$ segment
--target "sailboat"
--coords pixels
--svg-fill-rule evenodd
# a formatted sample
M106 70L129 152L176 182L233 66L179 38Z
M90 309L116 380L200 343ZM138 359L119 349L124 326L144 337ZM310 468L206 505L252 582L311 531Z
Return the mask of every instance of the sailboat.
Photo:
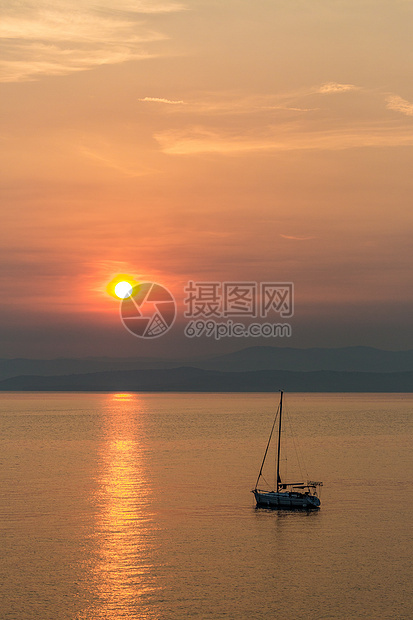
M257 507L263 508L286 509L319 509L321 503L317 493L317 487L321 487L323 483L314 481L300 482L286 482L280 479L280 472L281 439L282 423L283 391L280 389L280 400L279 405L270 434L255 487L252 491L255 497ZM262 490L258 488L262 474L264 465L277 419L278 416L278 436L276 466L276 486L274 490L268 491Z

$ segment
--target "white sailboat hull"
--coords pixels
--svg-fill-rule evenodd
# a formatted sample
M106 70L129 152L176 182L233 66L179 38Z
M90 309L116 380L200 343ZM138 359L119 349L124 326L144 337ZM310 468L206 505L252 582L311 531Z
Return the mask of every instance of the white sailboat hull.
M256 501L257 507L283 509L294 509L298 508L307 509L318 509L320 506L320 499L314 495L290 491L278 492L265 492L257 490L253 491Z

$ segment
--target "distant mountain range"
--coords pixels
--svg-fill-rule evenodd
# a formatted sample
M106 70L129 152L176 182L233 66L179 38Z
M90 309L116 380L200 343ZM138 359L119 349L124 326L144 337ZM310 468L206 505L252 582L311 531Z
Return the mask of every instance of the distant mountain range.
M177 368L184 365L207 370L235 371L276 370L306 371L325 370L360 372L400 372L413 370L413 350L397 351L387 351L369 347L315 348L302 349L286 347L254 346L220 356L176 359L138 358L112 358L108 357L42 359L0 359L0 379L21 375L54 375L77 374L121 370L135 370Z
M57 376L69 374L79 374L108 371L123 370L167 368L175 367L183 365L183 361L169 361L146 358L108 358L104 357L98 358L91 357L89 358L79 358L35 359L15 358L17 359L0 359L0 380L21 375Z
M267 370L271 369L278 370L305 371L327 370L357 372L400 372L413 370L413 350L399 351L387 351L369 347L317 348L300 349L296 348L281 348L266 346L255 346L207 360L202 361L197 367L214 370Z
M0 380L0 391L136 391L241 392L273 392L280 388L290 391L301 392L408 392L413 391L413 371L397 373L369 373L326 371L299 372L270 370L236 372L212 371L187 367L169 369L120 371L56 376L21 376Z
M250 347L236 352L214 357L183 360L167 360L144 358L98 358L45 360L25 359L0 360L0 390L103 391L273 391L281 388L291 391L339 391L408 392L413 391L413 351L387 351L366 347L351 347L335 349L316 348L306 349L267 347Z

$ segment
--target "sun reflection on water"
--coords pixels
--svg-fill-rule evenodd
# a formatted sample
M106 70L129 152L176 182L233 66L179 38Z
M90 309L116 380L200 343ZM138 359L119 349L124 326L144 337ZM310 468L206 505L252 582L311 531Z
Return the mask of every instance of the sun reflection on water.
M149 606L150 595L154 588L154 577L150 554L153 547L154 528L149 507L151 491L145 467L144 419L142 402L137 395L118 393L109 396L105 406L105 439L102 443L99 458L96 501L96 518L92 534L95 545L94 561L90 568L90 607L78 616L78 620L116 620L124 618L156 619L157 615Z
M116 393L111 395L111 398L112 402L118 402L133 401L137 401L137 397L136 394L130 393Z

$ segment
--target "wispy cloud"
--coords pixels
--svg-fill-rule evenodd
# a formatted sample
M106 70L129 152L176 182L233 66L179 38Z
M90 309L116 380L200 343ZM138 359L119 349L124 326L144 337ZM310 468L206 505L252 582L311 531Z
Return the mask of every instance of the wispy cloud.
M290 235L280 234L281 237L285 239L292 240L302 241L307 240L311 240L316 238L313 236L294 236Z
M178 105L185 105L185 114L232 115L272 114L288 112L299 113L309 113L318 111L321 107L313 105L314 96L335 93L346 92L352 90L362 90L358 86L333 83L329 83L318 86L303 87L294 91L281 92L268 94L246 94L235 91L205 92L197 92L185 97L185 100L171 100L166 98L149 96L139 99L139 101ZM308 103L311 96L311 104Z
M81 0L74 5L66 0L57 1L52 4L45 0L25 0L3 7L0 24L0 43L2 51L2 58L0 62L0 81L21 81L35 79L42 75L62 75L77 71L86 70L104 64L112 64L158 55L149 47L151 43L166 39L165 35L151 29L144 18L151 14L162 13L181 10L183 5L153 0L152 2L120 0L113 9L113 3L101 0L96 3L91 0Z
M277 105L273 106L269 106L263 109L274 110L284 110L288 111L305 112L309 112L318 110L320 108L307 108L291 106L283 105Z
M329 150L341 150L365 147L386 147L406 145L413 145L413 127L409 132L405 127L372 123L326 129L310 130L300 125L286 125L266 129L265 135L261 132L245 134L231 134L219 129L212 130L202 126L197 126L179 130L170 130L157 133L154 137L158 142L163 152L173 155L189 155L207 153L214 153L223 155L238 154L255 151Z
M186 98L184 110L175 105L174 114L183 116L180 126L176 123L174 128L156 132L154 136L163 152L174 155L185 155L205 153L230 154L241 154L251 151L336 150L367 147L393 147L413 144L413 129L400 120L389 121L383 113L383 99L386 94L355 85L330 82L320 86L304 87L295 91L270 94L237 95L233 92L199 93ZM395 95L387 94L387 107L409 116L413 115L413 104ZM361 105L355 107L346 105L334 98L326 108L325 95L332 93L344 93L354 91L354 96L360 100ZM226 117L231 117L231 123L227 123Z
M133 178L147 175L154 171L147 168L139 167L137 163L134 165L129 162L124 163L121 159L117 158L111 153L109 148L103 149L102 148L98 149L85 146L81 146L80 149L81 154L89 159L94 161L103 166L114 170L127 177ZM105 152L109 150L109 154Z
M360 89L359 87L351 84L342 84L334 82L329 82L322 85L318 88L316 92L323 94L327 94L340 93L352 91Z
M182 100L170 100L165 98L151 97L143 97L145 98L140 98L139 101L144 102L149 102L166 104L173 105L178 105L182 104L185 105L185 102Z
M318 108L300 105L301 99L310 93L302 90L297 92L278 93L270 94L255 94L247 95L236 92L202 92L194 94L192 98L188 98L185 102L187 106L185 113L192 112L197 113L220 114L247 114L283 111L302 112L312 112Z
M391 95L386 98L387 105L386 106L388 109L396 111L408 116L413 116L413 104L399 96L395 95Z

